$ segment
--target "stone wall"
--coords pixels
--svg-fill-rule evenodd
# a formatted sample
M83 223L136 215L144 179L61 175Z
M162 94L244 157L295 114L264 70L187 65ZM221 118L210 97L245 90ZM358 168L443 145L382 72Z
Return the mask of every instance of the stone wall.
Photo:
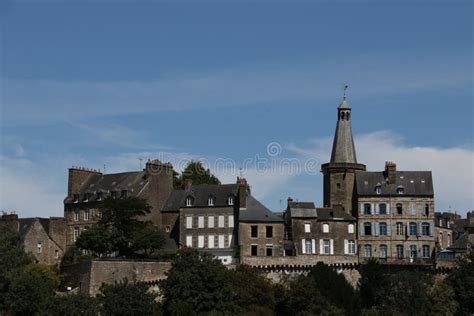
M32 254L36 261L41 264L53 266L58 265L60 261L63 256L63 249L54 241L50 237L45 230L43 226L39 221L39 219L35 219L35 222L31 226L23 238L24 242L25 252Z
M112 284L126 279L130 282L150 282L160 280L166 278L166 274L171 268L171 262L158 262L148 261L144 262L132 261L106 261L100 260L80 263L62 269L62 274L65 280L65 287L69 286L73 288L79 288L80 292L94 296L100 292L100 287L104 284Z
M257 245L257 256L266 257L266 248L271 245L272 247L272 256L283 256L284 230L284 223L247 223L239 222L239 237L240 255L243 257L251 257L251 245ZM256 225L258 234L256 238L251 237L251 227ZM268 238L266 236L266 226L272 227L272 237Z

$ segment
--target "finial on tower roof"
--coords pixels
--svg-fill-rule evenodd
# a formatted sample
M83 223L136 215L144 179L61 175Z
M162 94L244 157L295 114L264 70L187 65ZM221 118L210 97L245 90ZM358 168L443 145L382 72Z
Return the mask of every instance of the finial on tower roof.
M343 101L347 100L346 99L346 90L348 89L348 85L346 84L344 84L343 91Z

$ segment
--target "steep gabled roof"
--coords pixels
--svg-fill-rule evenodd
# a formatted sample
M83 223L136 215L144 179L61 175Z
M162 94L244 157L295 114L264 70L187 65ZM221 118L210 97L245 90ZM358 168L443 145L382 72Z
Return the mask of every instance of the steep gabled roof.
M249 195L246 201L246 208L239 211L239 221L244 222L279 222L283 223L283 218L277 214L272 212L256 199L253 196Z
M231 196L237 197L238 193L238 184L220 184L218 185L193 185L187 190L175 190L171 193L164 206L161 212L174 212L179 211L179 208L186 207L185 202L187 197L189 196L193 198L193 207L208 207L208 199L210 196L215 197L214 206L228 206L228 198Z
M398 195L397 188L403 188L403 195L408 196L433 196L434 194L432 175L431 171L396 171L396 183L387 183L385 172L382 171L378 172L356 171L356 182L357 194L361 196L394 195ZM375 187L380 186L381 190L381 194L376 194Z

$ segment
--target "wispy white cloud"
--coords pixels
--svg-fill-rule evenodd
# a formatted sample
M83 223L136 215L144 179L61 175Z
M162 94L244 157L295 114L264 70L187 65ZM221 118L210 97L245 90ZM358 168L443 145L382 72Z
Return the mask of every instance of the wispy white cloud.
M466 68L462 58L439 61L435 55L421 59L399 53L398 54L378 56L353 56L351 60L325 61L300 61L293 63L273 62L241 65L237 68L216 70L209 72L169 76L158 80L142 81L138 80L110 82L35 80L12 80L4 79L0 83L4 92L2 98L3 124L26 122L38 123L59 120L76 120L81 118L161 111L174 111L265 104L284 101L291 101L293 107L303 100L317 101L329 97L333 98L340 95L341 80L351 82L351 96L360 96L386 94L396 92L454 86L472 82L472 75Z

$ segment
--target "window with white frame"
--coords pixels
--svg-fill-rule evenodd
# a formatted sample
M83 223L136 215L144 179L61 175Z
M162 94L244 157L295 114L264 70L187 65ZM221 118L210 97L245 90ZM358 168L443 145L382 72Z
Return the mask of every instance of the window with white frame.
M397 245L396 248L396 254L398 259L402 259L404 256L404 249L403 245Z
M228 198L228 202L227 200L229 206L235 205L234 204L234 196L229 196Z
M382 258L387 258L387 245L380 245L379 250L379 257Z
M187 237L186 235L186 246L189 247L193 247L193 240L192 236L188 235Z
M204 216L198 216L198 228L204 228Z
M355 225L353 224L349 224L348 227L348 233L353 234L355 231Z
M55 252L55 259L58 259L59 257L59 250L56 249Z
M214 235L208 235L208 248L214 248L215 246Z
M416 245L410 245L409 248L409 254L410 258L416 258L417 256L417 249Z
M75 210L74 213L74 221L79 221L79 215L80 215L78 210Z
M76 241L79 236L80 232L80 230L77 226L75 229L74 227L73 238L74 236L74 241Z
M305 253L307 254L311 254L312 252L312 240L310 239L305 239Z
M186 219L186 228L188 229L192 229L192 225L193 226L192 224L193 220L192 221L192 216L187 216Z
M304 225L304 229L305 233L310 233L311 231L311 224L309 223L305 223Z
M38 254L42 253L42 245L40 241L37 245L37 252Z
M224 217L223 215L219 215L218 218L218 227L220 228L225 227Z
M364 206L364 215L370 215L371 213L371 204L369 203L365 203Z
M364 244L364 256L368 258L368 257L372 257L372 246L370 244L366 244L365 246Z
M323 231L323 233L329 233L329 224L325 223L322 225Z
M208 199L208 206L214 206L215 204L215 198L213 196L209 196Z
M225 235L219 235L218 238L218 248L225 248Z
M376 194L380 195L381 193L381 186L379 185L378 184L375 188L375 190Z
M404 234L403 231L403 223L401 222L397 222L396 225L396 232L398 236L400 236Z
M90 219L90 210L88 209L87 208L84 212L84 219L85 221L89 221Z
M414 236L418 235L417 234L417 223L415 222L410 222L409 225L409 235Z
M429 245L423 245L422 248L422 256L425 258L429 258L430 256L430 249Z
M428 223L424 222L423 224L422 222L421 229L422 227L422 232L421 232L423 236L430 236L430 223Z
M228 218L228 227L230 227L230 228L234 227L234 217L233 215L229 215Z
M234 243L233 236L234 235L230 234L228 236L228 247L233 247Z
M387 204L383 203L379 204L379 214L384 215L388 214L387 213Z
M186 206L189 207L193 206L193 198L190 196L189 195L186 199Z
M451 243L451 235L449 232L447 235L447 247L450 247Z
M416 203L411 202L409 205L409 215L416 215Z
M326 239L324 239L323 242L323 254L329 255L331 252L331 244L330 240Z
M355 240L348 240L348 248L347 250L348 254L352 255L356 254L356 244Z
M203 235L199 235L198 238L198 248L204 248L204 237Z
M208 216L208 228L214 228L214 217L215 216L212 215Z
M266 245L266 256L273 256L273 245Z
M388 234L387 231L387 223L382 222L380 223L379 224L379 235L384 236Z

